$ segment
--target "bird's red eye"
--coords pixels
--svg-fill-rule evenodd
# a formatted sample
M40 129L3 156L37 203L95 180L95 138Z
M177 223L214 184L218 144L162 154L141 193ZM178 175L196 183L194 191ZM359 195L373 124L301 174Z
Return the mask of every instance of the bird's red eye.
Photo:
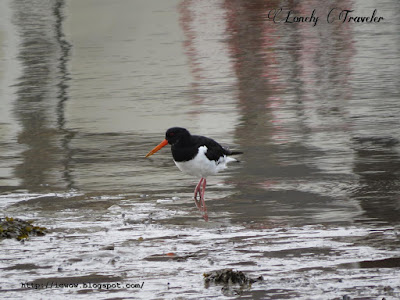
M175 133L171 132L170 131L169 136L173 136L174 134Z

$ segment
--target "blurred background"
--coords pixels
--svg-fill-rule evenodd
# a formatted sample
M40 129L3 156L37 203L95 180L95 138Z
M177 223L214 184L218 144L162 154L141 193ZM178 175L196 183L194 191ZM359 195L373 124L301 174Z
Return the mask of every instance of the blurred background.
M183 225L188 231L204 225L191 197L197 179L185 176L175 167L168 146L147 160L143 156L164 138L165 130L173 126L187 127L193 134L206 135L233 149L243 151L240 165L234 165L219 176L210 178L206 195L212 231L225 224L263 229L289 226L353 226L368 231L377 226L391 229L390 251L399 247L394 235L400 223L400 26L398 1L254 1L232 0L182 1L21 0L0 2L0 207L5 215L35 218L49 227L79 227L83 218L92 233L99 226L109 226L98 221L112 219L123 212L135 224L154 223L165 226ZM326 16L332 8L354 10L353 16L371 16L376 8L378 17L385 17L380 23L326 22ZM275 8L300 16L310 16L313 10L319 18L318 23L274 23L267 15Z

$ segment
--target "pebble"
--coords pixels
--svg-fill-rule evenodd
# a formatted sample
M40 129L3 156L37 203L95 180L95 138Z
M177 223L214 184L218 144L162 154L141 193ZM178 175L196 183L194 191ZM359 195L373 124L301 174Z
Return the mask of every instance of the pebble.
M168 203L174 201L171 199L159 199L155 202L160 203Z

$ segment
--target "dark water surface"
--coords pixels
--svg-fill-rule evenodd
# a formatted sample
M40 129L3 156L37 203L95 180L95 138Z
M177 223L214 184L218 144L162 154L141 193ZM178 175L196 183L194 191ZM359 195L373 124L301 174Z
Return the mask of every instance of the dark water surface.
M51 230L45 237L34 237L23 243L12 240L0 240L0 298L53 299L199 299L243 297L249 299L341 299L346 295L354 299L400 299L400 30L398 1L295 1L120 1L10 1L0 2L0 215L30 219ZM176 168L167 147L147 160L143 156L162 140L166 129L173 126L187 127L192 133L210 136L230 148L242 150L241 164L234 165L218 176L209 178L206 196L210 221L205 223L191 199L196 179L185 176ZM264 280L249 287L204 286L203 273L223 268L234 268L254 277L263 276ZM384 20L370 23L326 22L326 15L334 7L352 10L355 16L371 16L374 10ZM319 18L316 26L309 22L275 23L268 16L282 6L284 15L310 16L314 9ZM104 284L120 283L120 287L88 286L83 283ZM38 284L40 289L29 288L21 283ZM61 288L65 284L79 283L78 287Z

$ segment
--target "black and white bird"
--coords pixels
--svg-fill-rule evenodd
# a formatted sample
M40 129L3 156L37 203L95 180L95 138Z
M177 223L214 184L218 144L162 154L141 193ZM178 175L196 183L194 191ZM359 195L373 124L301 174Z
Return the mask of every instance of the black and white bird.
M212 139L204 136L192 135L185 128L177 127L173 127L166 131L165 139L145 156L148 157L152 155L168 144L170 143L173 159L177 167L184 173L201 178L194 191L194 197L195 203L198 209L203 212L203 219L208 220L207 209L205 203L204 196L206 185L206 178L219 172L227 167L225 164L239 160L228 156L231 155L242 154L242 152L236 151L232 151L223 147L218 143ZM199 194L200 199L196 198Z

